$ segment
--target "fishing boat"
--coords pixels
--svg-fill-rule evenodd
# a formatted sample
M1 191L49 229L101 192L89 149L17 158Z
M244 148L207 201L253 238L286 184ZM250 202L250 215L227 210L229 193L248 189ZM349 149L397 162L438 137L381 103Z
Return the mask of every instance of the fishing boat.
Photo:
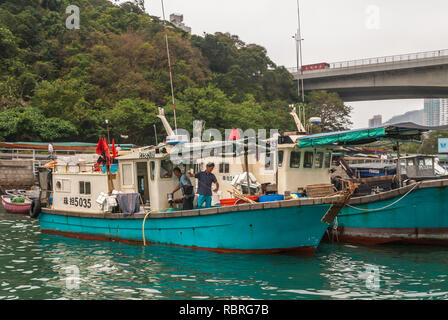
M260 148L251 148L247 139L220 142L158 144L154 146L134 149L126 155L116 157L118 168L116 173L96 171L85 166L71 172L49 168L39 169L39 179L43 197L38 201L34 201L30 209L31 216L39 218L41 232L45 233L87 239L175 245L221 252L266 253L293 252L314 253L329 225L340 211L351 195L349 189L329 195L304 198L285 197L281 201L258 202L242 197L248 203L189 210L175 209L167 196L177 186L178 180L173 174L174 165L180 167L183 172L198 172L203 164L213 159L218 160L220 155L216 153L208 157L180 162L173 161L172 153L191 155L206 148L220 151L227 145L233 145L232 150L243 150L243 154L235 154L234 159L244 158L246 174L249 170L248 160L251 155L249 150L260 150ZM311 181L317 184L322 176L328 179L329 169L323 162L326 149L319 150L313 149L302 159L296 154L284 153L279 168L279 188L294 190ZM301 163L310 161L309 153L317 154L323 164L316 170L302 167ZM47 189L48 171L51 171L52 189ZM53 203L48 202L48 194L53 194ZM292 168L282 164L292 162ZM223 186L227 183L219 181Z
M398 183L395 189L384 191L373 188L370 194L358 197L354 196L342 210L329 229L329 238L336 241L364 244L402 243L448 245L448 177L435 174L435 164L434 157L421 155L405 157L400 157L398 141L420 140L422 133L431 130L447 130L448 126L438 127L425 127L410 123L401 124L387 125L369 129L363 129L307 136L299 139L299 147L330 145L362 144L382 140L396 141L398 154L396 179Z

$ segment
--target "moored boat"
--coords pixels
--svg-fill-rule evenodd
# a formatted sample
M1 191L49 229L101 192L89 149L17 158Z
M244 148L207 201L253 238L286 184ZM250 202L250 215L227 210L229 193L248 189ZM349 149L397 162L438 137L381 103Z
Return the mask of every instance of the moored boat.
M31 200L26 198L24 198L24 202L23 203L13 202L13 198L17 197L16 196L6 195L2 195L1 198L3 208L9 213L18 214L28 214L30 209L31 204Z
M73 172L59 171L57 167L45 169L52 172L52 190L46 190L47 182L41 183L43 195L53 194L53 202L50 206L45 197L33 203L31 210L32 216L39 218L40 228L43 233L63 235L83 239L119 241L142 243L155 243L182 246L221 252L264 253L294 252L313 253L317 248L328 226L351 196L349 189L328 195L297 199L287 198L280 201L254 203L250 199L248 204L179 210L172 207L167 196L179 183L172 170L178 165L184 173L188 171L199 172L202 165L212 159L223 159L219 153L226 144L244 150L245 170L248 174L249 143L242 139L233 141L202 143L161 144L157 146L133 149L129 154L117 157L118 169L116 174L89 169L85 166ZM308 150L303 158L296 153L283 152L276 189L293 191L308 181L319 182L320 176L329 181L329 163L331 159L331 150ZM190 155L204 149L211 148L216 151L212 155L183 161L173 159L173 154ZM255 166L262 162L263 169L274 168L273 159L279 163L278 156L271 159L268 167L261 161L255 161ZM316 169L308 168L307 163L312 166L314 154L319 158ZM49 175L45 170L39 170L39 182ZM223 179L222 184L232 185ZM242 157L236 153L233 159ZM224 163L233 160L226 157ZM256 147L254 153L262 146Z
M362 244L404 243L421 244L448 245L448 181L446 177L436 175L435 157L422 155L401 157L399 153L399 146L397 142L397 174L394 178L398 185L392 190L382 191L372 185L370 194L352 198L342 210L328 231L328 236L331 240ZM375 128L324 134L320 135L305 137L302 145L347 144L359 144L382 140L404 141L409 140L420 140L422 133L431 130L447 130L448 126L440 127L425 127L410 123L387 125Z
M448 245L448 179L417 182L407 186L374 195L353 198L346 207L342 209L329 235L332 240L351 243L368 244L402 243L439 245Z

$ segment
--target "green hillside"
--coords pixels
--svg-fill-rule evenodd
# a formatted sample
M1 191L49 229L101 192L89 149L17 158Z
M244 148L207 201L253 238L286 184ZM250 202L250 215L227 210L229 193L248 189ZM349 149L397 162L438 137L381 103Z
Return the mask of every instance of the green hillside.
M77 141L96 142L98 137L105 134L104 120L109 118L112 137L119 141L122 134L130 137L122 143L148 144L154 142L154 123L162 138L164 130L156 116L158 106L164 106L169 120L173 123L169 76L163 24L159 19L146 13L137 5L129 2L118 6L106 0L14 0L0 2L0 141ZM178 127L191 131L193 119L204 119L206 128L277 128L283 131L294 130L295 126L288 112L288 104L296 101L297 89L291 75L285 68L276 66L270 59L262 46L244 43L236 36L220 33L202 37L191 35L171 26L168 31L173 69ZM66 7L73 4L80 8L80 30L66 28Z

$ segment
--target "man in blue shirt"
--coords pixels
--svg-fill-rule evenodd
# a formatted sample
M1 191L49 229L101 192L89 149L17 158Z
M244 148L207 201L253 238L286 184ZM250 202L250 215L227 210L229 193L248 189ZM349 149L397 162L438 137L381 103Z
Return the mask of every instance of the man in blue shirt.
M180 189L182 190L183 198L183 210L192 210L193 208L194 193L194 189L190 179L184 174L183 175L180 169L181 168L176 167L173 171L175 176L179 178L179 184L177 188L172 192L173 194L179 190Z
M198 208L202 208L205 202L205 208L211 207L212 197L212 192L211 187L212 183L216 183L216 188L212 191L216 193L219 189L219 184L217 181L216 177L212 172L214 168L214 163L208 163L205 171L199 172L194 175L198 180L198 186L197 193L199 194L198 201ZM190 172L190 176L194 177L193 176L191 173Z

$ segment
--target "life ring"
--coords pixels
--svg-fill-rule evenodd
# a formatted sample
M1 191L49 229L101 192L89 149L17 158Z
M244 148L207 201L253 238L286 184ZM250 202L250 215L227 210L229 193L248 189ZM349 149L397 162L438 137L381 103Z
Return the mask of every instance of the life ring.
M36 199L35 199L33 200L32 200L29 211L29 214L31 218L37 218L39 214L41 209L41 205L40 200Z

